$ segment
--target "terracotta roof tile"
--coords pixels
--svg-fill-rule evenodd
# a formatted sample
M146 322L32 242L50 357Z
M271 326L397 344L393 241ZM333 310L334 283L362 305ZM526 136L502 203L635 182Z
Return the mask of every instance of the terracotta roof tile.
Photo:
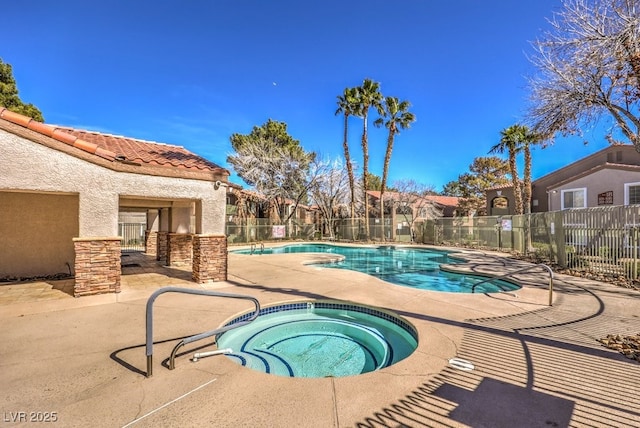
M78 138L95 144L99 147L115 153L128 161L152 165L163 166L169 166L177 168L205 170L217 170L222 168L220 166L179 146L141 140L126 137L69 128L58 128Z
M437 203L444 206L448 206L455 207L458 203L461 198L452 196L429 195L425 195L423 199ZM394 200L400 198L399 193L394 191L386 191L385 195ZM381 191L374 190L370 190L366 192L379 200Z
M115 160L116 154L107 150L102 150L98 153L98 146L89 142L82 140L75 136L54 127L44 124L26 116L13 112L3 107L0 107L0 118L12 123L19 125L36 132L42 134L69 145L84 151L94 154L111 161Z
M428 195L425 198L440 204L444 206L450 206L454 207L458 205L459 201L461 198L453 196Z
M206 171L225 172L223 168L218 165L179 146L141 140L107 134L64 127L58 127L44 124L0 106L0 119L19 125L83 151L111 161L126 161L134 163L196 171Z

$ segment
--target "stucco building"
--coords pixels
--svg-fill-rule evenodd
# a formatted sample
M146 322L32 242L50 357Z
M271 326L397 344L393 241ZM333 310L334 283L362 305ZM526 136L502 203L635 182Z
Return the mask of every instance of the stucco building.
M583 208L600 206L640 204L640 155L633 145L612 145L537 179L532 182L531 212L557 211L572 208ZM514 215L514 196L512 186L504 186L486 191L488 215Z
M229 171L180 147L117 136L46 125L0 107L0 260L0 278L22 278L68 273L75 277L74 296L120 291L121 251L118 233L118 214L124 211L146 212L147 216L146 249L168 265L191 265L195 282L226 280L225 191Z

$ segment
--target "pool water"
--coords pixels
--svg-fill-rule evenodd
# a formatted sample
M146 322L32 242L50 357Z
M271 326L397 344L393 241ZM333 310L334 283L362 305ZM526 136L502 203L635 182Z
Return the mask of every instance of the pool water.
M289 304L263 309L257 319L246 326L223 333L216 340L219 349L229 348L233 351L225 355L236 362L252 369L281 376L314 378L350 376L374 371L394 364L410 355L417 346L417 335L414 328L398 316L372 308L352 304L319 301ZM228 323L242 321L247 314Z
M430 249L391 246L369 247L353 247L324 244L294 244L276 247L254 250L237 250L232 253L246 254L322 253L331 253L344 256L342 260L319 264L324 267L331 268L353 270L371 275L393 284L426 290L446 292L471 293L473 285L487 279L485 276L447 272L440 269L440 264L459 264L464 262L452 256L450 252ZM478 285L474 291L478 293L491 293L516 290L520 288L517 284L504 280L497 279Z

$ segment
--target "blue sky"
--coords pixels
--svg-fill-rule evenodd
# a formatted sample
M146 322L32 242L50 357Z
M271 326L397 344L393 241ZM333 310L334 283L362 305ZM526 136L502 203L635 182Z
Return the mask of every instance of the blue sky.
M255 0L129 1L27 0L4 2L0 16L0 58L12 65L22 100L40 107L48 123L179 145L226 167L226 157L230 151L229 135L246 132L270 118L287 123L289 133L306 148L327 157L342 156L343 118L335 115L337 95L368 77L381 83L381 93L410 101L418 121L396 137L389 180L412 179L439 189L466 171L475 157L484 156L499 139L499 131L521 120L527 101L526 76L534 72L525 55L531 52L530 42L539 36L553 12L561 7L561 0L421 0L387 1L375 0L271 1ZM559 139L552 147L533 152L533 176L537 178L606 146L600 135L590 135L588 146L579 138ZM370 133L370 170L381 176L387 130L371 128ZM357 162L361 158L360 141L362 122L354 118L350 123L350 143Z

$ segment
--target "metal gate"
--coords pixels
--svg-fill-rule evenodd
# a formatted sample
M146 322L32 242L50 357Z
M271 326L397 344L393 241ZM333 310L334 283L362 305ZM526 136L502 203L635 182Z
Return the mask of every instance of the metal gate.
M125 252L140 251L145 251L145 235L146 223L118 223L118 232L121 237L121 251Z

